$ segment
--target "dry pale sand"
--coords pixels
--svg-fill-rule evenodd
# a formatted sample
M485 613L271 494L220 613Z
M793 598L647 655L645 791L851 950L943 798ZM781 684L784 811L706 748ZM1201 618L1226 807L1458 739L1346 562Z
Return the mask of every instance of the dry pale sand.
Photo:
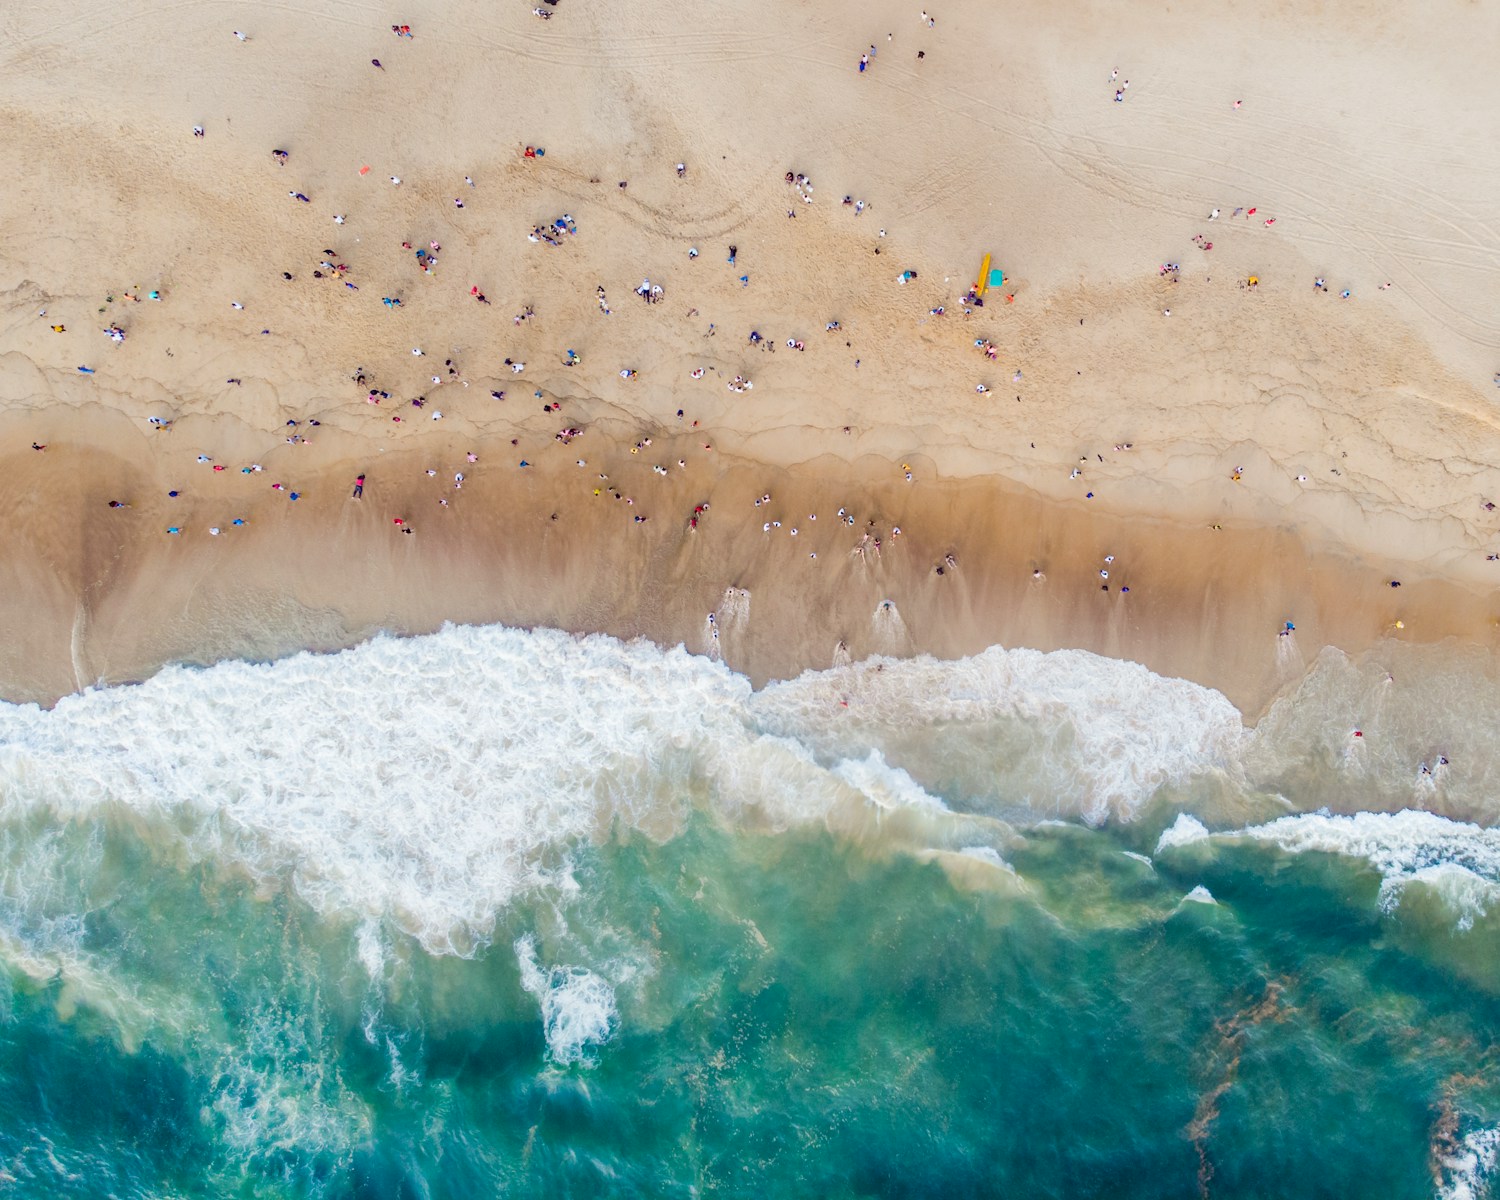
M163 662L341 646L376 629L422 630L450 620L556 624L710 647L705 619L731 585L752 592L751 617L719 640L727 661L758 679L829 663L841 639L851 652L966 654L991 643L1086 647L1216 685L1252 714L1324 643L1357 650L1390 636L1494 645L1500 531L1496 371L1500 364L1500 231L1488 211L1499 180L1500 88L1485 58L1500 31L1493 6L1297 5L1191 11L1144 6L934 5L929 29L914 5L560 3L546 23L515 4L120 4L56 8L22 0L9 11L0 94L13 171L0 198L0 488L9 534L0 567L0 693L44 700L96 681L138 678ZM960 301L987 251L1011 278L970 316ZM555 248L525 236L564 212L578 224ZM788 170L812 177L811 205L782 180ZM646 276L666 291L656 306L631 294ZM438 266L423 274L413 250L436 241Z

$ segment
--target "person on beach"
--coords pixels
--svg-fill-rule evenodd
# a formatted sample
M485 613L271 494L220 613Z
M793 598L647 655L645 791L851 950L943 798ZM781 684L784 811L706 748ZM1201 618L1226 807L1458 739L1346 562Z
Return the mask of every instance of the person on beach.
M362 499L366 476L362 473L357 476L353 487L352 498L358 499Z

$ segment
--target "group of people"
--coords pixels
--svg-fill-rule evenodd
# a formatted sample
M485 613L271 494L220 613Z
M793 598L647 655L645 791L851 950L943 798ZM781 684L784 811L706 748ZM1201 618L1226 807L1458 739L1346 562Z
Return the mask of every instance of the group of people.
M408 409L420 410L434 422L445 416L435 405L429 408L427 395L418 395L393 407L392 399L398 383L394 380L383 387L361 368L352 375L360 396L370 407L383 407L392 424L405 424L412 417ZM304 270L314 280L342 283L351 293L361 290L347 251L329 247ZM555 247L578 233L578 223L570 212L547 223L532 226L529 241ZM435 274L442 246L438 240L431 239L424 244L402 241L400 245L426 276ZM567 447L584 434L585 424L579 418L553 428L552 442ZM751 344L773 353L778 339L789 349L805 353L806 345L799 337L768 338L755 331L750 336ZM814 192L812 180L801 172L786 171L785 180L804 204L811 204ZM631 510L632 524L641 525L650 519L648 514L640 511L636 499L611 483L607 491ZM665 288L647 277L633 290L649 306L664 302ZM445 360L446 372L429 376L433 387L461 384L467 386L454 359ZM383 308L392 313L409 308L398 288L388 284L380 298ZM664 479L688 469L687 456L675 458L677 470L673 471L670 458L649 466L656 477ZM750 392L755 386L745 373L738 371L724 381L729 391L740 396ZM686 516L686 529L696 531L709 509L709 501L699 498ZM453 472L453 485L436 499L445 508L453 502L452 493L465 487L465 471ZM350 499L361 502L366 496L367 474L363 470L353 477ZM292 421L284 439L291 447L307 445L310 437ZM300 501L306 493L277 481L271 488L290 501ZM613 315L603 283L597 286L595 295L601 316ZM407 537L415 531L412 523L405 514L391 517L392 525ZM271 151L272 161L279 170L290 165L291 152L278 147ZM501 364L517 376L526 371L526 362L518 356L506 357ZM278 271L284 284L296 284L304 271L289 263L288 268ZM562 357L564 367L581 368L584 357L570 347ZM410 25L391 24L391 34L404 41L415 38ZM341 227L357 224L357 216L340 211L331 215L335 224ZM311 206L314 199L305 191L289 189L287 194L297 204ZM126 330L113 323L103 330L117 344L125 340ZM859 215L868 207L865 201L845 195L843 203ZM469 297L486 306L489 299L476 283L469 288ZM635 381L641 373L632 365L617 371L622 380ZM199 461L219 474L227 469L204 453ZM529 304L514 319L518 328L535 314ZM544 406L549 416L563 411L563 402L550 400ZM730 244L726 258L731 267L737 267L738 246ZM878 554L882 538L867 531L861 545L872 542ZM173 422L164 418L152 418L153 427L160 430L170 429ZM842 332L842 322L834 318L824 326L829 333ZM686 163L678 161L673 168L678 180L687 177ZM243 473L250 476L265 470L259 462L242 468ZM505 401L506 391L492 387L488 393L494 401ZM707 371L701 366L689 373L694 381L703 379ZM181 535L188 526L179 522L168 529L174 535ZM767 531L783 527L780 518L773 518L766 525ZM526 157L540 159L543 151L528 146ZM454 210L467 209L462 195L453 199ZM403 185L401 175L388 176L393 188ZM426 358L422 347L412 347L412 357ZM528 458L519 458L516 465L526 469L533 465ZM634 453L651 444L649 436L636 445ZM914 270L902 273L903 282L917 278ZM225 524L235 528L247 522L239 517ZM702 441L703 451L712 451L712 442ZM436 477L436 467L425 470L426 477ZM748 285L749 275L739 275L741 286ZM214 524L209 530L217 535L224 526ZM464 184L473 189L473 178L465 175ZM184 494L180 488L172 490L173 500ZM123 509L130 506L122 499L113 506ZM511 446L520 446L520 436L511 438ZM683 410L677 409L678 422L685 422ZM800 528L793 524L789 535L797 536ZM544 397L540 388L533 390L537 400ZM195 137L204 136L201 126L194 129ZM875 57L876 47L871 45L868 58ZM600 480L607 483L608 473L599 473ZM690 258L698 258L696 246L690 252ZM245 307L236 300L233 305L242 312ZM229 381L238 385L242 380L236 376ZM469 464L476 462L472 451L468 457ZM690 427L696 429L700 422L693 420ZM586 465L582 458L576 460L579 467ZM360 263L363 272L368 270L368 264ZM376 66L384 69L378 60L372 60ZM809 523L817 518L809 514Z
M573 236L577 234L576 221L568 214L564 214L547 225L534 226L527 240L534 243L545 243L552 246L560 246L564 236Z

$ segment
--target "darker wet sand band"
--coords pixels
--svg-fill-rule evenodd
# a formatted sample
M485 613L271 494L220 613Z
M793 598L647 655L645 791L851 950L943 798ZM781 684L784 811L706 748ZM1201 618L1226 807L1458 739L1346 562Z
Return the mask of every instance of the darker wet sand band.
M1084 648L1217 688L1252 718L1328 644L1356 653L1389 638L1493 647L1500 602L1480 589L1423 575L1414 564L1339 555L1284 527L1123 515L1089 502L1054 502L998 477L939 480L889 464L826 458L786 470L703 450L694 431L658 429L644 459L619 439L586 432L568 447L533 439L531 450L485 444L478 463L468 464L462 438L340 459L335 448L308 446L279 451L263 473L183 467L180 433L141 436L110 427L123 417L90 412L55 417L46 453L12 452L0 464L0 502L10 517L0 614L11 634L0 649L0 679L6 699L48 703L82 686L140 680L166 663L275 658L301 649L336 650L379 632L429 632L447 621L557 627L711 650L707 618L731 586L751 592L750 617L720 641L724 661L758 683L832 665L840 641L855 659L873 654L963 656L991 645ZM670 463L697 446L696 467L657 475L647 464ZM366 473L364 499L351 499L351 483ZM141 442L123 459L105 447ZM888 600L900 619L875 619ZM1277 637L1288 619L1296 637Z

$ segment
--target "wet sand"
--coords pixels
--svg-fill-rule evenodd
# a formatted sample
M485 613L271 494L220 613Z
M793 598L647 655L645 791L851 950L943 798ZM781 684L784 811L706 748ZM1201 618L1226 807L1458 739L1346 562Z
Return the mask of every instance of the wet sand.
M1115 513L1090 501L1054 501L998 479L936 480L860 459L775 468L716 452L681 470L675 460L701 444L696 433L658 426L637 455L603 432L531 452L539 465L523 469L509 444L468 463L465 441L445 437L305 469L291 461L315 445L274 452L260 474L179 467L179 431L145 437L109 429L120 417L97 412L42 454L14 454L0 464L4 505L15 515L8 561L17 568L2 619L26 636L8 640L0 666L13 698L49 701L80 686L141 678L161 663L337 649L382 630L416 634L450 621L544 625L686 644L762 681L833 664L839 653L959 656L993 644L1084 648L1218 687L1251 718L1328 644L1357 654L1387 638L1431 642L1452 638L1493 650L1500 600L1399 560L1317 549L1290 529L1236 519L1188 522ZM724 598L728 588L749 592L748 619L734 618L744 601ZM365 497L355 501L349 487L358 473L367 474ZM87 442L117 446L139 441L124 459ZM45 487L49 502L27 501Z

